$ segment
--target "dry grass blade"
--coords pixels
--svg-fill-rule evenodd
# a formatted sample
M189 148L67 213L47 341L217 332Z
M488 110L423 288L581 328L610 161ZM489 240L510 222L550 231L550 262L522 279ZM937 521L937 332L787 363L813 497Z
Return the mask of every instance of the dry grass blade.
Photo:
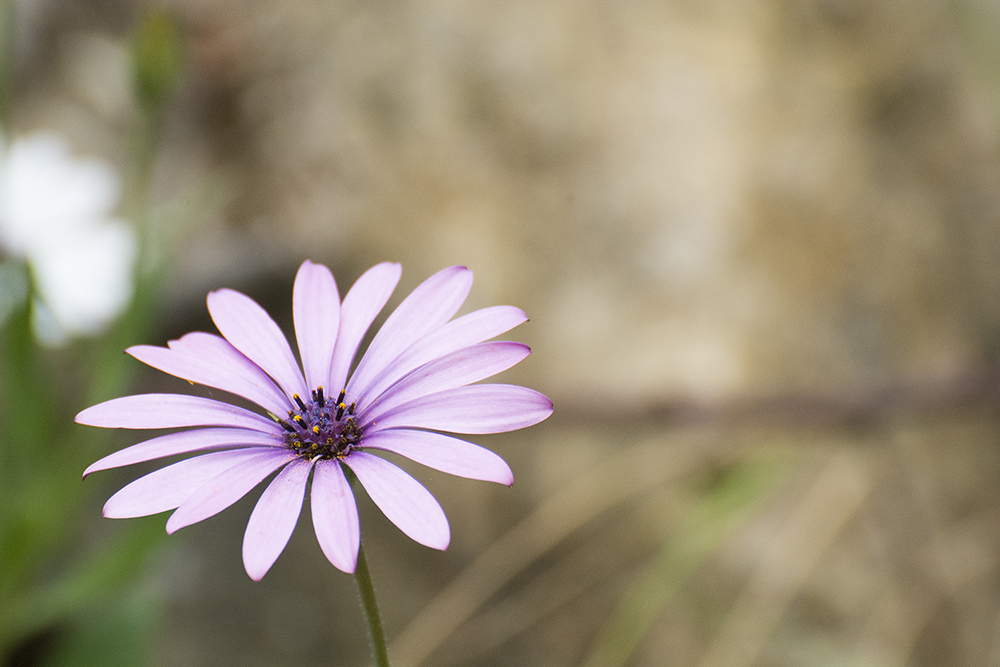
M718 547L721 542L754 511L773 490L786 471L773 461L747 461L736 466L711 490L704 491L689 510L687 518L664 543L659 554L644 567L623 595L615 611L599 635L584 666L589 667L612 667L624 665L638 647L654 623L683 584Z
M872 485L868 475L851 454L836 454L823 468L774 539L769 552L754 572L742 594L738 597L702 658L700 667L748 667L755 664L788 607L822 557L845 525L860 508Z
M396 667L415 667L423 662L463 623L467 620L497 591L525 568L583 525L606 510L673 477L683 475L704 461L708 450L700 446L678 449L655 442L622 450L602 464L581 475L540 505L537 509L499 538L429 603L390 645L390 655Z

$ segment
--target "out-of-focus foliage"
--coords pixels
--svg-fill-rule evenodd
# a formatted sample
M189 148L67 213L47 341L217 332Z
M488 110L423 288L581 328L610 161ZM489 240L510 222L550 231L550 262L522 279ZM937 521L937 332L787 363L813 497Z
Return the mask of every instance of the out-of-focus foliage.
M104 451L106 444L72 424L73 415L85 406L129 389L135 373L122 363L122 347L152 329L162 273L149 259L155 254L148 238L135 239L134 221L115 217L126 208L118 172L105 162L77 157L59 131L31 124L11 89L0 85L7 113L0 120L0 334L0 663L6 665L136 665L150 660L150 638L156 622L156 597L149 594L144 574L162 536L160 527L139 524L114 531L95 530L91 516L99 511L98 488L80 483L81 471ZM170 90L163 88L156 99L145 97L133 142L144 142L145 161L154 159L150 144ZM124 174L124 188L145 203L149 166L140 161ZM21 7L5 1L2 5L5 56L20 52L15 42L21 31L11 29L10 17L22 18ZM144 58L155 59L157 49L177 49L177 41L163 40L144 46ZM0 81L16 81L15 58L2 58ZM22 123L37 134L20 137ZM133 209L128 213L141 218L149 212Z

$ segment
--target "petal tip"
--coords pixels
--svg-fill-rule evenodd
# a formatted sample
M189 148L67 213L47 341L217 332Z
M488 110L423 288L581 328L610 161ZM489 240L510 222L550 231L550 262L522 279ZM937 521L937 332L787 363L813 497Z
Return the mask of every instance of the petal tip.
M445 517L444 523L439 534L431 536L426 536L426 540L419 540L417 541L431 548L441 551L447 550L450 544L451 534L450 525Z
M113 498L106 503L102 509L102 517L110 519L134 518L136 517L132 514L122 511L122 507L115 507L112 503Z
M168 535L172 535L184 526L178 526L174 519L176 512L167 520L165 526L165 530Z
M447 270L463 277L463 280L468 281L470 286L474 276L473 271L464 265L456 265L447 269Z
M260 582L270 569L269 567L262 570L262 571L252 568L248 563L244 563L246 572L251 579L255 582Z
M323 264L317 263L307 259L300 266L297 273L297 278L308 271L319 271L324 274L328 274L332 277L333 274L327 266Z
M206 302L209 308L210 313L214 303L218 303L219 299L225 298L233 294L241 294L230 288L221 288L219 289L210 291L206 297Z
M355 574L357 567L357 554L356 552L350 562L337 562L333 559L327 559L338 569L347 574Z

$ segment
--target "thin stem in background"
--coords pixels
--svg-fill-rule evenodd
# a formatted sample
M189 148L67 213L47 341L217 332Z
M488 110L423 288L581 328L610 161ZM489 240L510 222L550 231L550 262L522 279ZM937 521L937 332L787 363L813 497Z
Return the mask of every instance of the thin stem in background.
M11 135L11 129L13 110L14 84L15 30L15 0L0 0L0 134Z

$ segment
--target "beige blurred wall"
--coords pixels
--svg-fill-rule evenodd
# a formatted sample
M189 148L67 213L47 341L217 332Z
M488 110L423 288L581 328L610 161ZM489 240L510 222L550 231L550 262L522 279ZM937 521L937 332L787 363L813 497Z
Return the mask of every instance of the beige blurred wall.
M997 114L982 66L949 6L934 2L647 2L363 3L310 1L238 3L174 3L191 32L191 76L176 113L200 121L198 138L185 126L176 128L177 153L200 141L201 169L226 171L236 185L232 204L212 224L196 232L176 271L181 284L221 280L219 266L291 265L306 256L344 266L349 277L382 258L403 261L407 286L449 263L466 263L478 273L473 305L505 301L525 306L534 320L525 335L543 351L526 370L554 385L552 391L587 393L620 401L838 390L895 378L945 375L989 360L997 319Z
M823 391L952 373L990 360L997 327L997 107L992 72L967 25L1000 25L990 7L965 3L827 0L786 2L454 2L364 3L299 0L186 2L171 2L188 39L188 74L170 110L156 183L158 202L192 219L172 278L174 299L186 299L258 271L286 271L305 257L333 263L346 284L369 264L386 259L403 261L407 286L445 265L462 262L477 271L473 306L503 301L523 305L534 319L525 335L544 352L526 371L553 384L552 390L628 402ZM28 17L43 27L27 45L41 76L26 87L23 125L63 126L89 149L123 155L128 136L127 27L139 4L44 3ZM223 205L203 211L194 193L216 182Z

